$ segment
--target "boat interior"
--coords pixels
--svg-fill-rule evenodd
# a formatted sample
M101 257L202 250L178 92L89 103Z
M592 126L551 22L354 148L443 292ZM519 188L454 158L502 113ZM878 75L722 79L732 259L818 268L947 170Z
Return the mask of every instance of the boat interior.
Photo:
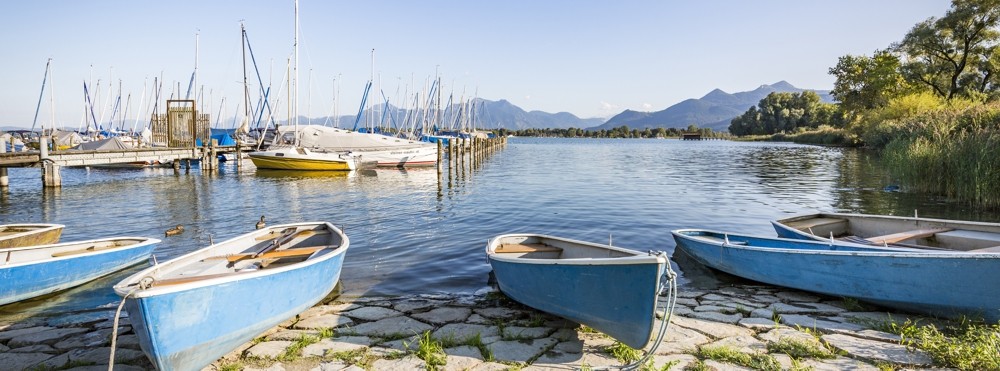
M184 261L157 271L150 286L163 286L180 284L256 271L281 267L301 262L326 253L331 253L343 243L340 235L327 229L324 224L272 229L268 233L255 237L250 236L227 242L227 246L218 246L190 257Z
M4 259L2 265L38 261L93 252L113 249L121 247L129 246L147 241L147 239L137 238L120 238L116 239L89 241L77 243L68 243L53 245L34 246L4 249L0 250L0 258Z
M848 217L843 218L824 215L785 221L786 226L818 236L829 236L842 241L874 245L916 248L935 250L964 251L982 253L1000 253L1000 231L978 230L964 225L922 220L908 224L897 222L881 222L875 219L858 220L854 222Z
M510 257L536 259L574 259L597 258L615 258L634 257L638 253L608 249L607 246L583 244L556 239L552 239L534 236L512 236L503 239L498 243L494 253Z

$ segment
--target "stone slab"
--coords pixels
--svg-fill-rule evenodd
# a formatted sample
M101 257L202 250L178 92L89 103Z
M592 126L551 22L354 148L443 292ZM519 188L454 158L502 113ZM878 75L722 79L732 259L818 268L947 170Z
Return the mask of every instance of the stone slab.
M386 337L402 335L404 336L417 335L434 328L430 325L404 316L400 316L382 319L374 322L363 323L351 328L352 332L359 335Z
M821 336L823 341L838 349L846 352L853 358L862 359L877 362L886 362L903 365L914 366L931 366L932 360L925 352L918 350L911 351L902 345L863 339L841 334L830 334Z
M526 362L540 355L546 350L556 344L557 340L549 338L544 339L527 340L509 341L503 341L492 343L487 346L496 361L517 362Z
M433 324L442 324L462 321L469 317L472 311L468 308L452 307L441 307L430 310L428 312L412 314L411 317L421 321Z
M391 317L395 317L401 315L402 313L394 309L372 306L355 309L343 313L343 315L356 319L367 321L376 321Z

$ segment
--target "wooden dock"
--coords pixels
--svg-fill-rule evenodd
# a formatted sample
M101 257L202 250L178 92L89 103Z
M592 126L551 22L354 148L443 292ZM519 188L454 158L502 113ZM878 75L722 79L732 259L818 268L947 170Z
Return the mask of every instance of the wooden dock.
M42 169L43 186L48 187L61 187L60 168L66 166L85 166L123 164L138 162L153 162L168 163L172 162L175 169L179 168L181 161L195 159L202 160L202 169L217 169L217 154L236 152L240 149L235 146L210 146L204 147L174 148L166 147L159 147L113 150L79 150L47 151L45 147L39 151L34 151L7 153L0 152L0 187L9 187L9 180L7 174L7 168L16 167L36 167ZM0 145L0 151L5 149Z

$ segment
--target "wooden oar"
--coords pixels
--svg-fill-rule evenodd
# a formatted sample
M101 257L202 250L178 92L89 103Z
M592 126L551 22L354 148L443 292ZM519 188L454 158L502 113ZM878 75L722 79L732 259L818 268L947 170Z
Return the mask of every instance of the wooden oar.
M225 259L230 262L236 262L245 259L255 258L260 259L266 259L279 258L294 257L308 255L328 247L329 246L314 246L312 247L307 247L266 252L256 256L252 253L224 255L216 256L205 258L206 260Z

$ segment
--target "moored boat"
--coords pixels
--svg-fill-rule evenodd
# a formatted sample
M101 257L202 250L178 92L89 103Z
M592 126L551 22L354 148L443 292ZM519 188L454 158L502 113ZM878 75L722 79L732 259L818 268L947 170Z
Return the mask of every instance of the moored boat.
M828 240L832 238L844 241L868 244L959 251L988 252L1000 252L1000 223L994 223L909 217L838 213L815 213L771 221L779 237L813 240Z
M109 238L54 244L8 248L0 249L0 283L0 305L11 303L74 287L147 260L155 246L160 240L152 238L132 237L114 237Z
M29 223L21 223L19 224L12 224L0 225L0 249L6 248L41 245L54 244L58 242L65 225L55 224Z
M258 169L284 170L331 171L350 171L356 169L356 159L354 155L348 152L314 150L298 146L289 146L277 147L273 146L265 151L252 152L247 155Z
M1000 321L1000 288L993 283L1000 280L1000 253L985 252L941 251L913 248L857 244L839 241L819 241L751 236L703 230L684 229L672 231L678 249L708 267L748 279L770 284L835 296L849 297L889 307L941 316L952 317L964 315L979 316L990 322Z
M314 150L320 150L340 152L349 152L358 157L358 162L381 167L408 167L433 166L437 164L437 144L412 140L376 133L361 132L316 125L301 125L297 127L279 127L277 138L286 139L294 135L292 141L297 140L300 146Z
M486 252L501 292L514 300L530 307L580 323L602 332L633 348L643 348L649 342L656 317L655 312L663 274L668 263L666 255L634 251L618 247L537 234L506 234L495 237L488 242Z
M158 370L199 370L268 329L316 304L333 290L339 279L349 239L341 230L327 222L306 222L265 227L204 248L138 272L114 286L116 293L124 298L126 308L142 349Z

